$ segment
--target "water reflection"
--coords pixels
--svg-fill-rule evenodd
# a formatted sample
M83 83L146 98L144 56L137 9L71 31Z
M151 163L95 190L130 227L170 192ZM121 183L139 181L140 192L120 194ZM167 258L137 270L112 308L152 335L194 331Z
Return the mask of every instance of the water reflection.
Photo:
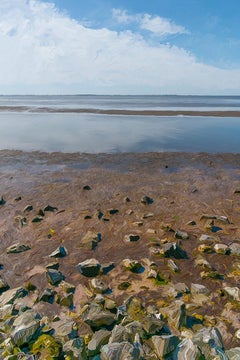
M46 151L79 152L97 153L104 152L110 153L123 152L180 151L195 152L199 151L216 152L240 152L240 144L239 140L240 130L240 118L190 117L113 116L86 114L55 114L7 113L0 114L1 149L17 149L29 151L34 150Z

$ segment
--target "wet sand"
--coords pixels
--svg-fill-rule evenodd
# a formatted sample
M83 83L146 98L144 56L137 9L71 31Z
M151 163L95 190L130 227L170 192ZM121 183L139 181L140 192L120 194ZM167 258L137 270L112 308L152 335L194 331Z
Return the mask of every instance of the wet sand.
M75 153L71 154L10 151L0 151L0 175L1 193L6 203L0 206L0 262L2 266L1 274L11 287L19 286L31 281L40 291L48 286L45 274L45 266L52 261L49 257L50 253L62 244L67 248L68 256L59 260L60 268L67 281L76 285L89 287L88 280L78 273L76 264L89 258L97 258L101 264L114 261L115 267L105 278L112 290L112 298L121 299L136 292L146 304L161 298L162 292L144 274L126 274L120 263L126 257L138 260L148 257L156 262L163 275L171 282L184 282L188 287L193 283L203 283L214 292L222 288L225 282L230 286L240 286L240 278L229 276L232 268L232 263L238 260L235 256L212 254L203 255L224 278L223 280L209 279L202 280L200 274L201 270L196 268L194 261L198 255L199 237L208 232L205 226L207 221L201 220L203 214L212 214L229 217L230 224L222 224L222 230L216 234L220 243L229 244L236 242L240 243L240 227L239 223L240 205L240 194L234 192L240 186L240 154L168 153L119 154L115 155L103 154L96 155ZM174 275L168 268L166 259L150 255L149 246L152 241L165 239L174 241L174 232L168 232L163 224L168 224L172 229L186 231L191 238L179 241L188 254L188 259L174 259L181 271ZM95 250L87 250L81 247L81 240L88 230L101 233L102 240ZM220 296L214 299L215 305L206 304L198 311L219 317L228 299ZM31 250L18 254L6 254L6 248L16 242L29 245ZM54 212L46 212L41 222L33 223L32 220L47 204L57 208ZM138 242L128 243L124 242L124 235L133 233L141 236ZM130 278L132 285L127 291L120 291L117 285ZM141 204L141 198L145 195L151 197L154 203L147 205ZM26 216L26 225L20 226L18 216ZM28 205L32 205L33 210L24 214L23 209ZM196 226L186 225L190 220L196 221ZM109 209L118 209L117 214L110 214ZM80 306L86 296L78 300ZM91 189L83 190L87 184ZM99 212L104 216L99 220ZM127 196L131 201L125 202Z
M195 110L142 110L133 110L111 109L83 108L59 108L39 107L17 106L0 106L0 112L20 112L43 113L82 113L91 114L114 115L125 115L132 116L130 115L139 116L177 116L181 115L186 116L202 116L207 117L211 116L216 117L240 117L240 110L221 110L223 111L215 110L209 110L205 111Z

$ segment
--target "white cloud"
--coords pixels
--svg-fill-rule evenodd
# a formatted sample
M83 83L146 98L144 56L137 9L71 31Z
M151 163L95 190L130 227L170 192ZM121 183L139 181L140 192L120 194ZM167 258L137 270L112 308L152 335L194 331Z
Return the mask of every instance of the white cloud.
M179 93L213 94L222 93L240 93L240 70L224 70L197 62L196 58L183 49L165 44L152 45L138 33L128 31L116 32L105 28L99 29L88 28L57 10L52 4L34 0L0 0L0 7L0 93L103 93L128 94L140 93L144 94Z
M148 14L141 14L131 15L125 10L115 8L112 12L114 18L118 23L125 24L135 23L141 28L149 31L159 36L163 36L177 34L182 34L189 32L182 26L177 25L173 22L165 18L158 16L152 16Z

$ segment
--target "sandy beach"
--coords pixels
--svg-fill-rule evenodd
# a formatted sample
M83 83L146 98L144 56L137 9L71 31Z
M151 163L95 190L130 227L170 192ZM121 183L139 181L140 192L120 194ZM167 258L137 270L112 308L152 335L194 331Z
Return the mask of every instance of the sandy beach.
M143 261L146 257L155 262L164 278L170 283L184 283L190 288L192 283L204 284L210 289L212 296L211 301L201 306L197 311L202 315L212 317L217 324L229 299L219 295L225 285L239 286L239 277L232 274L232 263L239 261L237 256L210 251L203 254L199 253L199 238L203 233L216 237L215 242L227 245L239 243L240 229L239 225L240 197L238 191L240 184L240 154L174 153L155 153L106 155L47 153L11 151L0 151L1 194L5 202L1 206L1 223L0 262L2 266L1 273L11 288L32 282L40 293L47 285L45 267L50 261L49 254L61 245L67 248L68 255L58 261L67 281L76 285L78 295L75 306L77 310L89 297L83 290L84 286L89 288L89 280L81 275L76 268L78 263L89 258L96 258L101 263L113 262L115 267L104 278L112 290L110 296L113 300L121 301L131 294L137 294L146 305L165 299L164 288L156 286L152 280L146 278L146 272L136 274L123 271L121 264L123 259L128 258ZM187 232L190 238L177 241L187 253L187 258L174 260L180 271L173 274L167 264L166 258L154 255L150 250L154 244L175 241L175 231ZM199 255L203 255L221 277L202 279L201 273L202 269L197 267L195 261ZM101 234L101 240L94 250L84 248L81 244L81 240L88 231ZM6 254L6 248L14 243L27 244L31 249L21 254ZM223 217L230 221L213 221L218 228L216 234L209 224L209 218L204 215ZM38 310L47 313L60 310L55 306L41 305ZM139 235L139 241L127 242L123 239L128 234ZM126 291L119 290L118 285L127 280L132 284ZM226 335L226 346L233 346L235 340ZM152 199L152 203L145 204L140 201L144 195ZM41 214L40 211L49 205L55 209ZM36 222L31 221L40 215L40 220ZM24 217L24 222L19 221Z

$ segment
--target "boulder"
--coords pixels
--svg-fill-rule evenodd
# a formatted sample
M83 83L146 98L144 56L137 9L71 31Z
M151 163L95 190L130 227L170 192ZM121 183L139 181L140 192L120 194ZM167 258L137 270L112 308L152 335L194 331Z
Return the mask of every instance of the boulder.
M13 343L20 347L25 344L27 344L33 339L36 334L37 331L40 327L40 321L36 314L31 310L30 310L23 313L16 318L13 324L13 331L11 332L11 336Z
M62 348L62 346L60 342L55 339L55 338L48 334L41 334L32 344L31 351L34 355L38 356L39 359L58 359L60 355Z
M111 334L111 332L106 330L99 330L94 333L92 338L88 344L88 348L87 346L88 352L88 356L91 357L99 353L102 346L108 343L109 338Z
M177 347L174 356L175 354L174 360L175 358L178 360L197 360L201 359L201 354L196 344L195 345L191 339L185 339L180 343L179 343Z
M127 259L123 259L121 263L123 267L132 272L137 273L141 272L144 269L139 261L135 260Z
M18 288L10 289L8 290L3 293L0 297L0 305L1 307L7 304L12 304L16 301L14 300L25 297L27 295L27 291L24 288L20 287L16 287Z
M177 346L179 341L178 337L174 335L165 335L157 336L159 335L155 335L151 337L151 342L153 349L157 355L159 359L162 359L166 357L166 355L167 355L173 352Z
M234 300L239 301L240 301L240 289L237 287L231 287L227 286L223 288L223 290L228 296Z
M83 262L79 263L77 266L79 272L83 275L87 277L94 277L98 275L100 271L101 266L99 263L96 259L92 258L93 259L88 259Z
M48 289L45 289L42 293L39 298L39 301L45 301L43 302L53 303L54 299L54 297L56 293L56 292L52 290L54 289L46 288Z
M171 305L160 309L161 314L168 319L168 324L178 330L182 327L186 325L186 310L185 303L179 300L175 300Z
M93 278L90 283L91 283L91 286L95 292L100 293L102 294L107 292L109 289L108 285L102 280L97 278Z
M141 203L145 204L146 205L152 204L153 203L153 199L148 196L143 196L141 199Z
M95 329L99 329L102 327L108 327L115 323L116 319L116 315L111 312L103 309L101 305L94 303L90 303L84 310L82 314L82 318L90 327Z
M240 256L240 244L238 243L233 243L229 245L230 253L233 255Z
M84 340L82 337L78 337L74 339L68 341L63 344L63 349L65 356L72 360L77 360L81 359L82 360L86 360L88 359L86 350Z
M215 252L219 254L228 255L230 254L230 249L227 245L223 244L215 244L214 247Z
M120 343L114 343L108 344L103 346L101 350L101 360L123 360L127 359L136 360L140 360L140 351L138 347L131 344L132 343L126 342L122 342Z
M201 294L208 295L210 294L210 290L205 286L201 284L197 284L193 283L191 285L191 293L194 294Z
M223 350L223 344L221 335L217 328L210 327L208 328L204 328L199 331L193 335L192 340L195 345L197 345L201 352L205 358L206 359L216 359L216 355L222 354Z

